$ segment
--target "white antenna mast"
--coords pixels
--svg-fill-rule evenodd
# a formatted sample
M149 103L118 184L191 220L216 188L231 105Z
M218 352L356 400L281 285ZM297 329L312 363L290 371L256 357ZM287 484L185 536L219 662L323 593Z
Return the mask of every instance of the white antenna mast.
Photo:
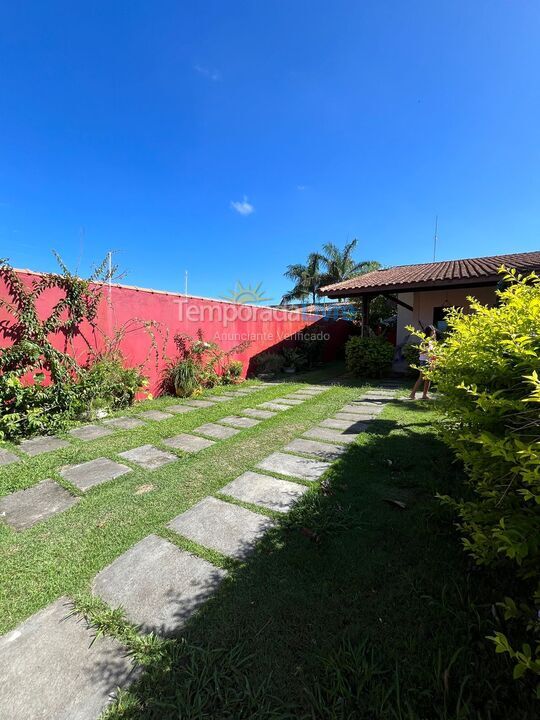
M107 255L108 257L108 288L109 298L110 298L112 286L112 251L108 251Z
M187 297L188 293L188 272L189 271L185 270L185 294Z
M433 241L433 262L437 261L436 260L437 243L438 239L438 215L436 215L435 222L435 231Z

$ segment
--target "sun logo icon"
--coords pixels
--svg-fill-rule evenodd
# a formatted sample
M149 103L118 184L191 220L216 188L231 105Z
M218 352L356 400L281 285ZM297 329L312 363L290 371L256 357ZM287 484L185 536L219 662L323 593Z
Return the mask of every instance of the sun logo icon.
M237 281L235 288L229 291L229 294L220 298L238 304L252 304L267 303L271 301L271 297L265 297L265 292L262 288L262 281L256 287L252 287L251 284L244 286L241 281Z

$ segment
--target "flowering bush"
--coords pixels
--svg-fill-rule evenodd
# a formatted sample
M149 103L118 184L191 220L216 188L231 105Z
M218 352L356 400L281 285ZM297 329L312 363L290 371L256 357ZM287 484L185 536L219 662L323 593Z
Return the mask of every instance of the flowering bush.
M426 374L438 384L447 418L444 430L445 440L453 447L469 473L472 495L471 499L443 498L457 510L465 548L478 564L498 567L516 574L516 597L500 599L507 627L492 636L497 652L506 653L514 660L514 677L540 675L540 378L540 279L535 274L522 278L513 273L506 275L507 288L498 292L498 306L488 308L471 299L471 312L467 314L456 308L447 312L449 334L436 348L436 362Z

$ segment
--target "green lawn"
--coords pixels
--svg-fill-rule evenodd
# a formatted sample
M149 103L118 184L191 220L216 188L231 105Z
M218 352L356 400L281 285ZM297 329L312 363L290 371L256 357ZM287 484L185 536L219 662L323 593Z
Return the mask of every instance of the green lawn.
M184 454L179 461L151 473L141 469L89 491L76 507L20 534L0 527L0 632L4 632L61 595L73 596L100 630L120 637L147 669L141 680L107 714L112 718L231 718L392 718L422 719L443 718L533 718L526 693L519 694L508 677L512 671L484 638L491 632L492 581L468 565L448 514L433 496L462 482L461 471L435 434L437 416L429 403L390 403L317 487L265 538L249 561L241 564L184 541L164 528L170 519L221 487L361 394L359 385L334 386L329 391L193 456ZM149 533L158 533L229 570L229 576L213 600L191 621L177 641L163 641L139 637L118 612L110 612L88 594L90 581L99 570ZM59 466L103 456L118 459L115 453L176 434L302 387L298 377L294 381L216 406L88 443L74 442L71 447L0 469L0 496L56 475ZM144 405L163 408L175 400L166 397ZM309 373L305 381L315 383L325 374ZM406 504L405 511L387 501L398 499Z

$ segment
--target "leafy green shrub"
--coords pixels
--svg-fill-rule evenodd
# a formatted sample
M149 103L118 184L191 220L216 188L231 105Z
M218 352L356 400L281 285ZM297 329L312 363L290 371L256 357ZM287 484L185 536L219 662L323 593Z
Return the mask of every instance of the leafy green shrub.
M410 343L403 346L402 351L403 356L406 361L409 365L417 365L419 361L420 348L420 344L414 344Z
M222 350L217 343L204 340L203 329L199 329L195 338L180 332L173 337L179 357L169 361L162 376L161 387L162 392L186 397L197 393L206 387L213 387L223 382L231 382L233 377L237 383L242 371L242 363L231 360L232 355L241 352L249 347L250 341L243 342L227 351Z
M438 385L448 420L444 428L445 439L464 463L470 477L472 500L443 498L457 510L465 548L479 565L491 566L516 574L515 598L500 598L506 626L493 637L497 652L506 653L514 660L514 677L540 675L540 440L540 280L534 273L525 280L514 274L505 276L510 285L498 293L498 307L486 307L472 300L470 315L456 308L447 312L449 334L437 347L435 364L427 373Z
M263 374L267 374L280 372L282 370L284 363L284 358L282 354L268 352L260 354L255 360L255 366L258 373Z
M237 384L241 382L243 369L243 362L236 360L232 360L223 367L222 380L223 384Z
M49 434L64 429L71 418L76 417L85 406L77 386L73 381L67 380L63 383L44 385L44 373L36 373L33 377L33 382L23 382L16 372L7 372L0 375L0 439L15 440L38 434Z
M352 336L347 342L345 346L345 356L347 369L355 375L363 377L379 377L388 372L391 368L394 355L394 346L382 337L368 337Z
M173 394L179 397L189 397L200 392L201 387L199 383L197 363L191 358L171 362L165 369L163 385L162 390L168 394Z
M282 351L283 359L284 363L284 367L290 368L294 368L296 370L300 369L306 366L307 360L305 356L299 348L293 347L284 347Z
M327 341L320 337L312 337L307 336L302 339L300 343L300 350L306 359L307 368L311 368L322 360L324 351Z
M120 353L99 355L81 372L79 385L84 396L92 408L105 408L120 409L132 405L138 392L147 386L147 380L138 367L126 367Z

